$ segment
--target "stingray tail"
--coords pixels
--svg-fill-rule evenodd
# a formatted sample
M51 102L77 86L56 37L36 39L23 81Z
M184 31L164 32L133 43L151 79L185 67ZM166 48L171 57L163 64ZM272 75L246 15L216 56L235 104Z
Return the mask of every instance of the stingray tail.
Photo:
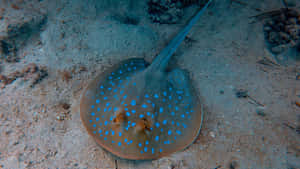
M184 28L181 32L179 32L177 36L169 43L167 47L164 48L161 52L154 60L150 67L150 71L155 71L159 70L163 71L166 68L171 57L174 53L178 47L185 38L189 32L192 27L197 21L204 12L212 0L208 0L208 1L205 5L189 22Z

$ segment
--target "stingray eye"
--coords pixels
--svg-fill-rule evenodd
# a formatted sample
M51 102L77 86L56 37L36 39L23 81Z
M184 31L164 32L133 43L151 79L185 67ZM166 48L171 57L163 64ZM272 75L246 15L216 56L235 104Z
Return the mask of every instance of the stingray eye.
M151 131L152 126L152 122L146 118L143 118L138 121L136 126L135 127L135 131L138 132L147 132Z
M119 112L113 120L113 123L120 124L124 122L125 120L126 122L126 116L124 112Z
M145 118L141 119L143 120L145 126L144 130L151 131L152 126L152 122L149 120Z

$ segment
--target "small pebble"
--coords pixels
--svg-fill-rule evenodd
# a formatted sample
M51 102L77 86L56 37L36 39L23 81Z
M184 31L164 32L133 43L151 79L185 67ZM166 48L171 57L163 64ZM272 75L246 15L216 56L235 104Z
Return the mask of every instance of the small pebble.
M61 105L63 109L68 110L70 108L70 104L66 103L62 103L62 105Z
M276 54L282 53L282 52L286 50L287 46L285 45L279 45L277 46L276 46L272 48L271 49L272 52Z
M209 131L209 135L213 138L215 138L215 133L211 131L210 133Z
M266 21L263 28L264 30L266 40L270 45L270 51L274 54L279 54L289 49L289 48L293 48L298 46L298 42L300 38L300 27L299 16L300 16L299 12L295 10L289 9L289 10L284 12L278 10L279 14L276 14L272 16L270 16L269 21Z
M256 111L257 115L262 116L262 117L266 116L265 112L264 111L264 107L261 107L261 106L257 108Z
M57 118L56 119L59 121L63 121L65 118L62 114L61 116L59 115L55 117Z
M237 98L246 98L250 95L248 95L248 91L244 89L239 89L235 92L237 93L235 93Z
M238 165L239 164L235 161L232 161L229 166L229 169L237 169Z
M300 109L300 102L296 101L295 103Z

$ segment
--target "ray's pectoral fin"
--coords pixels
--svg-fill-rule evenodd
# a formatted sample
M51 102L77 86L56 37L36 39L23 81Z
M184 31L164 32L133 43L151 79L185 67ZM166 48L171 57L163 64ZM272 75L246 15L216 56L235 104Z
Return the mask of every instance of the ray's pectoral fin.
M190 88L190 84L189 81L190 81L188 73L188 72L184 71L186 70L179 69L178 68L173 70L169 73L168 72L168 77L167 79L171 86L178 92L182 95L187 96L192 96ZM185 97L185 98L187 102L191 102L192 101L192 97Z
M176 87L178 89L183 90L187 88L188 86L188 73L185 71L181 69L177 69L179 68L173 70L169 73L168 74L168 80L171 84L171 85Z

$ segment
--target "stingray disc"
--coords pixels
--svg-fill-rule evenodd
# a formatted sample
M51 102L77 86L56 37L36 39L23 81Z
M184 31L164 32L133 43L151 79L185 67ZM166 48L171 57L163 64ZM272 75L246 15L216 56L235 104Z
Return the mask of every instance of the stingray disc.
M149 64L142 59L129 59L111 68L94 79L88 86L82 95L80 107L81 119L88 132L96 141L101 147L122 158L138 160L141 159L155 159L183 149L192 143L195 139L200 131L202 120L202 114L199 100L191 86L187 73L180 69L176 69L169 72L165 72L158 78L154 75L150 79L144 78L143 72L146 70Z

